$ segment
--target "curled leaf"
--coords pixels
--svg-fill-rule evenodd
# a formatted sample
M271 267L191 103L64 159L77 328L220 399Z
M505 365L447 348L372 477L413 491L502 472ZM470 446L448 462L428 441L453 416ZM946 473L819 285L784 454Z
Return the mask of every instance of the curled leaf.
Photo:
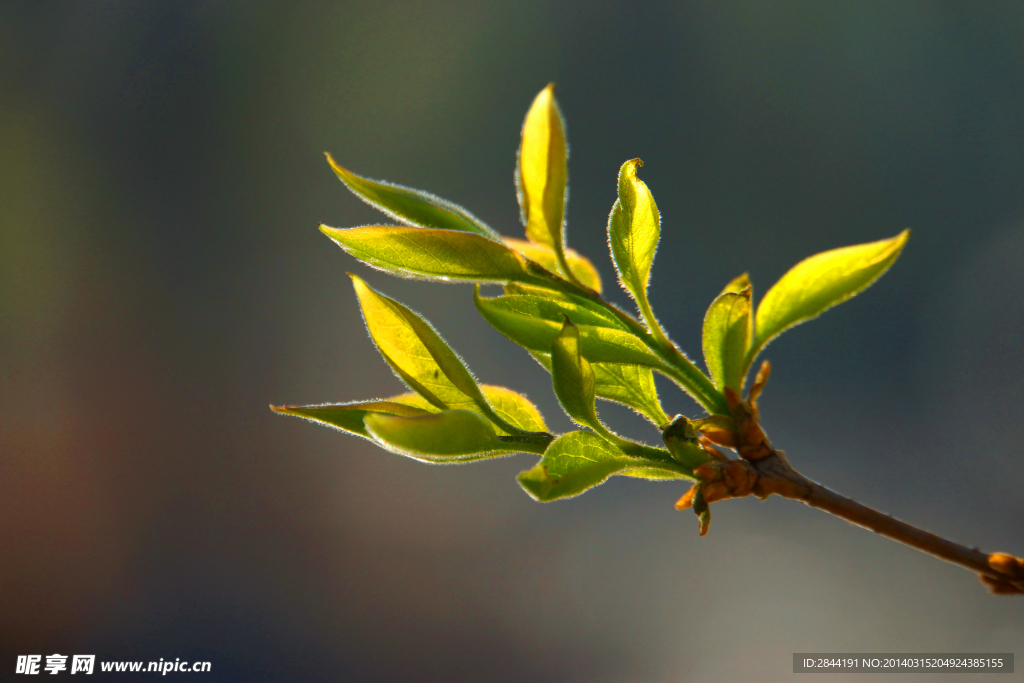
M647 296L647 290L651 268L660 237L660 213L647 185L637 177L637 168L643 165L639 158L624 162L620 169L618 180L618 198L611 211L608 224L608 240L621 285L633 296L648 327L661 343L668 345L668 341L653 314Z
M679 415L674 418L663 431L662 438L673 458L689 468L695 468L708 461L710 457L699 442L697 432L693 423L684 416Z
M595 379L593 370L589 362L580 355L580 338L578 328L566 319L560 332L553 341L551 346L552 376L555 394L568 415L579 425L590 427L600 432L604 430L597 416L595 406Z
M751 307L752 288L748 286L739 292L724 292L713 301L705 316L703 326L703 350L706 364L716 387L722 390L728 385L738 391L742 390L746 366L746 359L753 335L753 317Z
M613 258L622 284L637 301L645 300L651 267L660 237L660 213L649 189L637 176L637 168L643 165L641 159L633 159L622 164L618 178L618 197L609 216L608 235Z

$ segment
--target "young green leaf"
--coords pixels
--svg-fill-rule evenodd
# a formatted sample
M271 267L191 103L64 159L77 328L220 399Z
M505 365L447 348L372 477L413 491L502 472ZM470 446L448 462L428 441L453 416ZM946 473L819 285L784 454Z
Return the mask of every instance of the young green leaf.
M344 404L331 404L300 406L271 406L272 410L279 413L303 418L339 429L369 439L373 439L365 428L363 420L368 413L377 413L410 417L414 416L430 414L433 410L410 406L391 399L356 402Z
M491 306L511 312L560 324L567 316L575 324L609 328L629 332L629 328L616 316L605 308L588 299L563 292L515 284L505 286L506 295L487 300Z
M369 413L363 418L367 432L383 447L393 452L423 461L434 463L458 462L489 456L519 452L515 446L501 442L489 422L476 412L464 410L448 410L431 414L412 416L391 415L380 413Z
M525 432L546 432L547 428L543 417L535 405L524 396L504 387L484 384L480 387L486 399L497 415L512 425ZM501 435L506 433L498 427L496 431Z
M735 292L740 292L752 285L748 273L744 273L731 280L720 293Z
M703 326L703 350L707 367L717 387L723 391L727 385L738 392L742 390L746 364L746 357L753 337L753 317L751 309L752 289L749 285L740 292L724 292L713 301L705 316Z
M659 401L652 371L646 367L613 363L591 363L595 378L595 394L599 398L627 406L646 418L660 429L670 421ZM530 355L550 373L552 368L550 355L532 351Z
M633 409L660 428L669 421L659 401L652 371L647 367L609 363L592 363L595 376L595 390L598 397L625 405Z
M578 328L567 320L551 345L552 376L555 394L568 415L580 426L587 426L601 433L605 429L598 419L595 407L595 376L590 363L580 355L580 337Z
M447 281L506 282L532 279L527 273L524 260L516 251L500 243L477 234L457 231L393 226L371 226L343 229L320 226L321 231L337 243L348 253L372 266L394 274Z
M563 120L553 94L554 84L550 84L535 97L524 121L516 175L518 195L522 217L528 240L553 248L560 269L566 274L571 274L563 252L564 246L563 227L567 181L567 147Z
M361 278L351 275L368 330L382 356L403 381L432 405L439 409L466 409L480 412L489 419L504 433L519 435L528 431L511 424L495 411L463 362L426 320L403 305L373 290ZM512 397L502 393L502 401L512 403Z
M439 409L462 407L467 403L485 402L483 396L475 380L463 362L448 345L424 319L400 303L375 291L359 277L350 274L368 330L376 345L392 366L404 377L411 377L419 386L413 388Z
M711 459L708 454L699 443L698 434L693 422L680 415L675 418L664 428L662 436L663 440L674 459L689 468L696 468Z
M611 443L590 432L576 431L561 436L549 446L540 462L532 468L519 474L517 478L521 486L536 500L546 502L575 496L606 481L611 476L617 474L652 479L692 478L692 471L677 463L648 458L628 456Z
M560 323L535 317L520 312L514 308L518 301L509 302L510 297L498 297L491 299L480 297L478 290L474 296L474 301L480 314L496 329L514 342L531 351L549 353L551 344L562 328ZM581 324L579 330L583 357L592 362L620 363L653 367L662 367L662 361L637 337L627 332L610 327Z
M390 183L368 179L355 174L337 164L329 153L324 155L338 177L351 191L370 205L403 224L418 227L472 232L494 239L500 239L496 232L464 208L426 192Z
M809 257L792 268L768 291L757 309L755 327L756 341L748 356L747 368L761 348L787 329L812 318L866 289L890 267L899 255L909 236L909 229L894 237L884 240L832 250Z
M624 162L620 169L618 180L618 197L610 213L608 225L608 237L614 262L622 285L633 296L648 327L662 343L667 342L650 307L647 296L647 290L651 269L660 236L660 213L649 189L637 176L636 171L643 164L639 158Z
M552 273L558 273L560 268L555 250L547 246L527 241L507 237L501 239L505 244ZM589 260L572 249L566 248L564 254L571 272L580 283L600 294L602 290L602 285L599 273Z
M615 445L625 453L633 455L641 455L653 453L654 449L623 438L612 432L599 420L595 407L596 387L595 373L591 365L580 353L581 344L579 329L566 319L559 334L551 344L551 373L555 394L566 412L577 424L589 427L602 437Z
M547 428L542 415L533 403L524 396L505 387L480 383L479 388L495 413L501 418L519 430L526 432L546 432ZM417 393L411 392L387 399L388 401L422 409L428 412L438 412L438 409ZM508 435L508 432L495 425L495 431L500 436ZM484 414L477 405L464 408Z

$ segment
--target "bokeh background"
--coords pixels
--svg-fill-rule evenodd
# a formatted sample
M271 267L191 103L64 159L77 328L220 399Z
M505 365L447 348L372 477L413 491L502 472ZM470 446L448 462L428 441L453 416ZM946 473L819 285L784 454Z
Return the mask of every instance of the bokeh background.
M762 402L767 429L800 470L850 496L964 543L1024 554L1024 5L1016 3L653 2L5 2L0 10L0 679L12 678L16 654L93 653L100 659L211 660L210 681L570 681L789 680L795 651L1024 651L1024 600L990 597L971 574L789 501L748 499L715 505L710 536L698 538L695 517L671 508L685 485L615 480L579 499L540 506L521 492L512 477L533 463L527 455L466 467L430 468L326 429L269 412L267 404L342 401L391 395L401 389L365 334L346 270L427 315L482 379L527 393L557 430L568 430L544 371L476 316L469 287L409 282L371 271L338 249L315 228L385 222L338 183L320 154L326 150L358 173L423 188L462 204L506 234L521 235L512 181L519 126L536 91L555 80L572 147L568 239L597 264L618 302L604 234L620 162L638 156L665 220L652 283L653 305L680 344L697 356L702 311L727 280L747 269L761 293L792 264L813 252L914 230L895 268L866 294L781 338L767 350L775 371ZM604 404L603 417L629 435L657 438L630 412ZM700 411L669 385L660 385L669 413Z

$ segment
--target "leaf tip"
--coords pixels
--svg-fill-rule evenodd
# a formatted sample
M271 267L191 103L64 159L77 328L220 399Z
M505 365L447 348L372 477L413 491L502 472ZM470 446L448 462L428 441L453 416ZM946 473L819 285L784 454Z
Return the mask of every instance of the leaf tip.
M330 153L325 151L324 154L327 161L336 175L347 184L349 179L355 175L350 171L338 164Z
M639 158L634 158L624 162L620 168L620 186L624 179L632 181L637 179L637 169L643 166L643 161Z
M345 273L350 277L357 294L357 296L361 296L366 290L370 289L366 282L356 274L349 272Z

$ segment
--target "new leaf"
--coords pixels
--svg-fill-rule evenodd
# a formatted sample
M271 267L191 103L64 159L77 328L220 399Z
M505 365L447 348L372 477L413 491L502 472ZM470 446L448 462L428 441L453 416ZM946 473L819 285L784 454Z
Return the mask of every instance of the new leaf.
M643 164L639 158L624 163L620 169L618 180L618 198L611 211L608 224L608 238L613 258L621 283L635 299L649 329L654 332L659 329L648 302L647 291L651 268L660 236L660 214L652 195L646 184L637 177L636 170Z
M706 314L703 325L703 350L707 367L718 389L723 391L727 385L738 392L742 390L746 364L746 357L753 337L753 317L751 309L752 289L749 285L740 292L727 291L721 294L713 301Z
M357 276L351 275L368 330L384 359L405 383L431 405L441 410L454 409L466 409L482 413L504 433L520 435L531 430L517 428L495 411L463 362L426 320L403 305L375 291ZM510 397L504 396L505 401L511 401Z
M367 414L364 419L367 432L383 447L393 452L427 462L439 464L450 462L465 462L491 456L519 452L515 445L501 442L490 423L478 413L466 410L449 410L431 414L411 416L392 415L376 412Z
M517 478L521 486L536 500L544 502L576 496L604 482L611 476L616 474L651 479L669 479L692 478L692 472L680 464L649 458L628 456L613 444L590 432L576 431L561 436L549 446L540 462L534 467L519 474Z
M566 319L560 332L553 341L551 347L552 377L555 394L565 411L578 425L590 427L600 432L605 431L597 416L595 406L595 379L594 372L589 362L580 356L580 337L578 328Z
M554 250L560 269L567 275L571 272L565 260L563 229L567 180L567 148L564 123L553 94L554 84L550 84L537 95L524 120L516 174L518 195L522 217L528 239Z
M523 301L523 297L513 296L490 298L480 297L478 290L474 296L474 301L480 314L496 329L510 339L528 350L548 354L551 344L562 328L561 321L534 317L534 312L553 310L545 304ZM600 325L579 324L582 356L591 362L620 363L662 368L662 361L636 336L615 327Z
M513 238L502 238L505 244L552 273L558 273L561 268L555 250L547 246ZM580 283L600 294L602 290L602 285L599 273L589 260L572 249L566 248L563 252L571 272Z
M337 404L270 407L276 412L303 418L367 438L371 438L365 429L363 419L367 413L372 412L404 416L413 416L439 412L439 408L416 393L405 393L388 399ZM502 419L523 432L545 432L547 428L540 412L527 398L505 387L481 384L480 389L495 413ZM499 427L497 431L500 436L508 434ZM480 409L471 406L472 411Z
M756 341L749 354L748 367L760 350L782 332L817 315L863 291L882 275L897 259L909 236L909 229L890 239L832 250L809 257L792 268L768 291L757 309L755 327Z
M435 410L407 405L395 399L355 402L344 404L333 404L302 406L271 406L272 410L279 413L303 418L369 439L373 439L365 428L364 417L371 413L405 416L416 416L429 414Z
M595 408L596 386L595 374L591 365L581 354L581 339L579 329L566 319L560 332L551 344L551 373L555 394L566 412L577 424L589 427L625 453L633 455L646 455L658 457L667 452L625 439L610 431L599 419Z
M496 232L464 208L426 192L385 182L372 180L355 174L337 164L330 154L325 154L327 160L338 177L351 191L370 205L403 224L418 227L472 232L494 239L499 239Z
M531 279L527 274L524 260L516 251L498 242L477 234L459 231L392 226L373 226L345 229L320 226L321 231L342 247L348 253L372 266L394 274L447 281L506 282Z

